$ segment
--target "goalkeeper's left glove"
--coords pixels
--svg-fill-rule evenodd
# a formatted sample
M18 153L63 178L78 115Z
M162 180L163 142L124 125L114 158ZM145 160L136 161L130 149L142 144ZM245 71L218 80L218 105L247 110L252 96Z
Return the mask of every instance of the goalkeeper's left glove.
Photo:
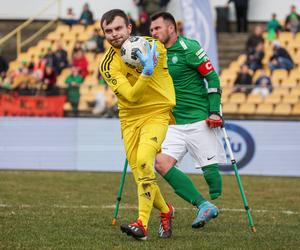
M149 42L146 43L146 49L147 49L145 57L139 50L137 53L136 53L142 64L144 68L143 67L142 75L150 76L153 74L155 66L156 66L157 62L158 53L156 52L156 48L157 46L154 40L153 41L151 50Z
M224 121L222 116L219 113L215 112L211 112L209 117L205 120L209 127L211 128L222 127L224 125Z

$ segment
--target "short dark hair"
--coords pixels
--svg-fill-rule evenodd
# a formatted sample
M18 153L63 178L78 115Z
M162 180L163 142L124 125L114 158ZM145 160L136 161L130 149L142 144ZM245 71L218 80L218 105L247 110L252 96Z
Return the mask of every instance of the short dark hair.
M169 21L173 26L174 24L176 34L177 32L177 27L175 19L172 14L171 14L168 12L159 12L157 13L153 13L155 14L151 15L151 21L155 21L157 19L161 17L164 19L162 20Z
M120 9L113 9L109 11L108 11L102 15L102 17L100 23L102 30L103 28L103 24L105 20L107 24L108 24L112 23L116 16L120 16L121 17L125 20L125 24L128 26L129 25L129 21L128 17L124 11Z

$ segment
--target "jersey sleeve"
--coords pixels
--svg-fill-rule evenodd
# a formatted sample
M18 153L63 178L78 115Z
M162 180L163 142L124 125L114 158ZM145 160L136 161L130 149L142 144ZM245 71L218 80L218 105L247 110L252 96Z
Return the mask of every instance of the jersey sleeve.
M220 82L219 78L210 61L204 49L200 45L197 41L191 41L186 52L186 61L189 65L191 67L197 70L201 76L205 78L208 84L208 88L209 110L211 112L220 112L221 95Z
M136 102L142 97L147 86L151 78L152 77L140 75L138 79L134 85L131 85L128 80L122 72L120 63L116 60L110 59L108 61L104 59L99 66L99 70L104 79L117 96L121 95L126 99L131 102Z

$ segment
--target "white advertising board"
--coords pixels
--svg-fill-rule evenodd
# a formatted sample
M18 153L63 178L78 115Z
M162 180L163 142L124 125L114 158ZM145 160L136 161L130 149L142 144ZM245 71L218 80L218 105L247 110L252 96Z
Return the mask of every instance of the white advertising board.
M37 118L0 118L0 169L23 169L56 170L103 171L122 171L125 155L120 132L119 120L113 119ZM238 164L240 174L255 175L288 176L300 176L300 122L260 121L227 121L226 128L231 140L231 145ZM180 167L185 171L191 173L201 173L199 169L195 169L191 158L186 156ZM220 166L223 173L232 173L231 164Z

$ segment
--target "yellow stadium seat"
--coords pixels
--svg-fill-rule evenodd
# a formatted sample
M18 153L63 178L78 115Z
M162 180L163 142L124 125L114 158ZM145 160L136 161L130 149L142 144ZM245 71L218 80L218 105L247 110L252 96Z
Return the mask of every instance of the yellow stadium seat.
M111 107L117 104L117 98L113 91L111 89L107 89L107 91L105 91L106 102L108 107Z
M72 107L70 103L68 102L65 103L63 109L64 107L64 111L71 111L72 109Z
M66 76L62 75L59 75L57 78L57 86L60 87L64 88L67 87L66 82L65 84Z
M226 104L222 105L222 110L224 114L233 114L237 113L238 109L238 105L234 103L224 103Z
M281 83L286 80L287 80L288 76L288 71L284 69L276 69L278 70L274 70L271 77L272 82L274 86L277 85L279 84L277 83Z
M76 38L74 33L67 33L63 35L62 39L65 43L74 42L76 41Z
M291 110L291 106L290 104L283 103L276 105L276 106L273 112L273 115L288 115L290 114L292 109Z
M55 31L59 34L63 34L71 32L70 31L70 26L68 25L59 25L56 29Z
M263 102L263 97L259 94L250 94L247 98L247 103L250 104L259 104Z
M71 29L71 33L76 34L74 35L79 35L81 33L85 33L85 27L84 25L76 24L78 25L73 25Z
M256 105L252 103L244 103L240 105L239 112L241 114L248 114L246 115L254 114L256 109Z
M87 102L83 100L80 100L78 108L78 110L82 112L83 111L89 111L89 108Z
M106 89L105 85L95 85L97 86L92 86L91 90L93 93L104 92L105 92L105 87Z
M277 104L281 102L281 95L273 94L272 93L267 96L266 97L264 100L264 103L269 104Z
M281 32L279 36L279 39L278 39L281 43L282 46L285 47L283 46L288 46L288 45L294 38L293 39L293 34L290 32Z
M87 32L82 32L81 34L80 32L77 38L78 41L83 42L87 41L90 37L90 34L86 33Z
M244 62L245 64L245 62L247 58L246 54L243 54L239 56L237 60L237 62L240 64L238 65L242 65Z
M292 88L291 92L289 93L292 95L296 95L300 96L300 86L296 88Z
M84 85L84 84L80 86L80 95L87 95L91 94L91 91L89 86L88 85Z
M224 96L228 96L227 97L232 93L233 89L231 88L225 87L223 88L222 89L222 99Z
M246 100L246 94L244 93L232 93L229 100L230 103L240 104L245 102Z
M269 103L262 103L260 104L259 104L255 112L256 114L261 115L271 115L273 111L273 105Z
M297 70L295 69L291 71L288 79L289 82L293 82L298 83L296 84L300 86L300 70ZM300 57L300 54L299 55Z
M293 115L299 115L300 117L300 103L299 103L295 105L294 106L291 113Z
M49 34L46 36L46 39L52 41L56 41L60 39L61 39L62 35L59 33L54 31L54 32L47 33Z
M228 95L224 95L224 97L222 94L221 101L223 104L224 104L228 102L229 98L229 96Z
M283 97L282 102L282 103L287 104L294 104L292 105L299 103L299 97L298 95L294 95L290 94L292 95L287 95Z
M297 82L294 80L292 80L289 78L285 80L284 79L280 86L284 88L292 88L297 86Z
M98 83L98 79L92 75L88 75L88 77L87 75L84 81L84 84L89 85L97 85Z
M285 87L277 87L273 89L272 93L273 95L277 95L284 96L289 94L289 88Z

